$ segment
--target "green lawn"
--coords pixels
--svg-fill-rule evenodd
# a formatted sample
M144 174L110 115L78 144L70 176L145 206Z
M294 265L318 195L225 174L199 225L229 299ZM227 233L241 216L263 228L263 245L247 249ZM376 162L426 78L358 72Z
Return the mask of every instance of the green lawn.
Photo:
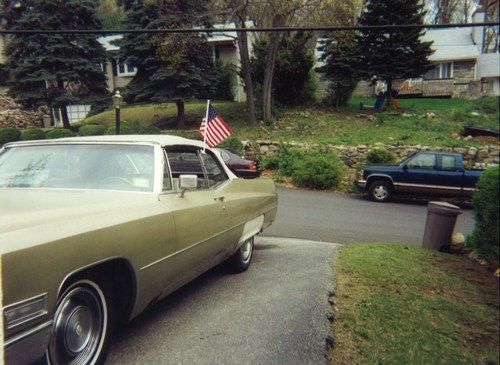
M498 280L489 273L468 258L435 252L413 246L393 245L362 245L346 246L341 249L335 263L337 286L334 306L336 314L334 322L335 346L331 350L332 364L349 364L353 363L374 364L499 364L499 305Z
M485 98L475 101L459 99L401 99L402 109L397 113L385 112L377 114L371 119L355 117L361 113L357 108L361 101L366 105L373 105L374 99L353 97L350 101L349 105L341 110L337 110L317 105L289 108L285 108L282 114L270 125L263 125L253 128L245 125L245 104L232 102L214 102L213 104L220 114L232 127L237 137L243 140L271 139L269 140L355 145L376 143L437 146L455 146L478 145L486 143L496 143L496 139L464 141L454 138L452 133L459 133L465 123L493 128L498 128L498 98ZM137 122L143 125L156 125L173 133L193 138L197 135L191 131L175 131L176 108L174 103L130 106L122 109L122 120ZM186 102L186 114L189 121L189 129L196 129L205 113L205 102ZM101 114L87 118L83 123L100 123L110 126L114 123L114 111L110 110ZM434 113L436 117L431 121L424 116L428 113Z

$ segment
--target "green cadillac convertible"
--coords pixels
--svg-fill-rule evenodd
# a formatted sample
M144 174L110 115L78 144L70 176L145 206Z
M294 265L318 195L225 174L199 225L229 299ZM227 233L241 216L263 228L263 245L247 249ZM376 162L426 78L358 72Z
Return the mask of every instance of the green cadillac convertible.
M239 179L224 165L219 156L201 142L173 136L127 136L123 135L9 143L0 150L0 250L2 271L4 355L6 364L25 364L45 357L50 364L91 364L104 362L114 323L132 319L151 304L167 295L217 264L226 261L237 272L246 271L252 258L254 237L274 222L277 209L277 196L274 182L262 179L249 180Z

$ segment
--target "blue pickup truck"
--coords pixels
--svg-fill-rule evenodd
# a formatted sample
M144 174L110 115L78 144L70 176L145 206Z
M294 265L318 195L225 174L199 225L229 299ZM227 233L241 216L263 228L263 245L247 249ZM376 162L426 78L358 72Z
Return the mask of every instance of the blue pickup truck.
M362 179L358 180L357 185L367 193L371 199L377 202L386 202L395 194L401 194L466 198L471 196L482 170L464 170L463 157L460 153L438 152L419 152L409 157L397 165L373 166L367 166L362 172Z

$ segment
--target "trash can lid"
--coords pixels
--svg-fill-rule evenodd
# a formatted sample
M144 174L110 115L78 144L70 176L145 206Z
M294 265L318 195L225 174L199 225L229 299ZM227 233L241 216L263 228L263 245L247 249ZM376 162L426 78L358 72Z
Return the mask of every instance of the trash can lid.
M429 201L427 208L428 208L428 212L448 216L456 216L460 214L462 214L461 208L457 206L444 202L435 201L431 201L430 203Z

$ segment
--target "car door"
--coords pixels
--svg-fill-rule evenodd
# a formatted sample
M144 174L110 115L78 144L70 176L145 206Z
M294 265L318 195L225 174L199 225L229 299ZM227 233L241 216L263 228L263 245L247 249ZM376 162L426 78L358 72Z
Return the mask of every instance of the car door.
M438 161L438 168L436 173L437 183L439 185L440 193L445 194L443 195L457 196L461 195L461 193L463 182L463 177L464 173L463 168L457 168L457 157L453 155L444 154L439 156Z
M438 182L436 171L436 154L432 153L419 153L407 161L403 172L397 182L400 190L417 193L433 193Z
M227 212L223 197L216 187L228 179L223 170L218 175L208 174L202 157L203 153L200 149L188 146L176 146L166 150L172 178L173 194L164 194L160 200L172 210L176 229L176 247L174 264L177 272L177 281L182 281L198 275L217 263L222 254L222 249L227 241ZM197 189L186 191L182 197L178 194L179 190L178 183L181 174L197 175L198 179ZM167 283L168 287L176 283Z

